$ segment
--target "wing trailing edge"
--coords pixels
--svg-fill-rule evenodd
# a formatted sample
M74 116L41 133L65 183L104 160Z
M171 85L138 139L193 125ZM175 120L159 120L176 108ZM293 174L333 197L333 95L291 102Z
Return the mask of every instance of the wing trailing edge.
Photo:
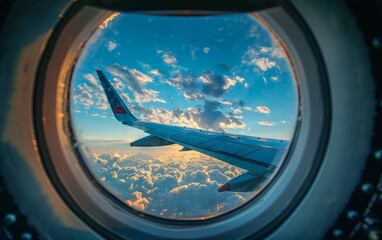
M239 175L239 176L232 179L228 182L220 187L218 190L220 192L228 191L237 192L249 192L256 191L268 178L262 175L256 175L249 173L251 172L246 172L246 173Z
M131 143L130 142L130 146L143 147L150 147L165 146L175 144L162 138L152 135L148 135L148 136L141 138Z
M183 147L180 151L180 152L187 151L191 151L193 150L186 147Z

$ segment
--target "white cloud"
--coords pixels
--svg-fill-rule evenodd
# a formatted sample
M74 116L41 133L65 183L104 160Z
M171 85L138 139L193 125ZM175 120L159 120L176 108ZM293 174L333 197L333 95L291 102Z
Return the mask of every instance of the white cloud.
M279 47L251 47L246 51L242 57L242 63L247 65L250 66L255 66L261 70L262 71L266 71L273 68L277 67L279 63L279 59L285 58L285 54L283 50Z
M210 49L209 47L204 47L203 50L204 53L207 54L209 53Z
M118 16L121 14L118 12L112 14L102 22L99 26L99 28L104 29L108 27L108 24Z
M126 203L129 206L135 209L143 211L149 203L149 200L147 198L143 198L141 192L135 191L137 192L132 193L132 195L136 198L133 200L127 200Z
M246 80L244 78L237 76L235 76L235 80L241 83L242 83Z
M177 63L177 59L169 53L164 53L162 56L163 61L167 64L172 65L173 65Z
M271 56L278 58L286 58L286 54L285 53L281 47L274 47L271 52Z
M239 76L236 76L232 78L229 77L224 75L225 76L223 76L226 81L223 87L223 89L227 90L228 89L231 87L235 86L237 82L238 82L244 85L244 87L248 87L248 83L245 82L245 79Z
M195 92L184 92L183 95L185 99L194 100L205 99L205 95Z
M233 113L236 115L241 115L242 114L242 110L238 109L233 109Z
M121 97L123 101L129 103L133 101L129 96L127 93L124 92L120 94Z
M223 89L227 90L228 89L232 86L235 86L237 82L237 80L235 79L230 78L226 76L224 76L225 81L226 79L224 86L223 84Z
M93 117L102 118L107 118L107 116L99 113L94 113L90 115Z
M113 51L117 46L117 43L116 43L112 41L108 41L108 44L107 42L106 46L109 52Z
M146 121L162 123L193 128L210 130L222 132L225 129L242 129L247 127L243 120L243 112L239 109L232 108L232 111L224 113L217 108L224 103L223 102L215 101L213 102L205 100L203 106L186 108L188 109L175 108L171 111L163 108L149 108L143 105L132 105L131 108L132 112L139 118ZM195 100L203 96L195 95L186 95L187 98ZM232 107L235 103L230 103Z
M265 87L266 86L268 85L268 83L267 79L263 76L262 77Z
M122 91L126 88L125 84L118 78L113 78L113 80L112 84L114 88Z
M269 114L271 112L269 108L265 106L257 106L256 108L256 112L262 113L265 114Z
M268 54L273 57L276 58L285 58L286 56L286 55L282 48L274 46L275 47L260 47L259 52L259 53L264 54Z
M131 69L125 68L125 70L128 70L133 76L136 80L142 83L146 83L154 81L153 80L152 78L136 69Z
M154 69L150 71L150 73L156 76L163 76L163 73L157 69Z
M277 123L269 121L262 121L258 122L258 124L264 126L268 126L272 127L276 125L277 125Z
M210 79L207 77L203 75L202 74L199 78L200 81L204 83L209 83L207 84L211 83L211 79Z
M85 74L84 76L89 82L90 83L93 85L99 85L99 82L93 74L87 73L89 74Z
M261 47L260 49L260 53L269 53L271 50L271 48L267 47Z
M109 190L129 206L137 210L160 216L172 218L183 218L204 217L221 213L237 206L245 202L252 194L250 193L238 193L230 192L220 193L216 190L231 179L243 173L243 171L231 165L194 151L184 152L179 152L181 146L174 145L163 150L161 154L154 155L141 153L133 154L107 154L93 153L91 163L92 168L100 181L107 185ZM162 153L165 151L170 151L165 154Z
M87 81L82 83L75 86L72 97L74 104L74 106L78 109L79 106L81 106L88 110L94 109L98 109L103 110L108 108L108 103L106 97L105 97L101 86L99 82L96 78L92 73L88 73L83 76ZM105 117L105 115L96 115L95 113L91 113L90 116L97 117Z
M267 70L276 66L276 62L274 61L272 61L268 58L262 57L264 58L254 59L253 58L253 63L257 66L263 71L267 71Z
M152 102L158 102L165 103L167 102L163 99L158 97L160 92L158 91L153 90L149 89L142 89L142 94L136 94L134 100L139 103Z

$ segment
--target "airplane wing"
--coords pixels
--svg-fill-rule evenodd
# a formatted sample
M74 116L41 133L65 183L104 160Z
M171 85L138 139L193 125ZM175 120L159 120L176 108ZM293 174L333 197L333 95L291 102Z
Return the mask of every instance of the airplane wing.
M219 192L224 191L230 191L243 192L254 191L265 181L267 181L278 165L279 161L281 160L288 145L288 141L273 139L268 139L256 137L223 133L170 125L144 121L142 121L134 117L105 76L102 71L96 70L113 112L115 118L124 124L141 130L149 134L149 135L131 143L131 146L142 147L147 147L164 146L174 144L178 144L184 147L181 151L194 150L236 166L246 170L247 172L231 180L218 189Z

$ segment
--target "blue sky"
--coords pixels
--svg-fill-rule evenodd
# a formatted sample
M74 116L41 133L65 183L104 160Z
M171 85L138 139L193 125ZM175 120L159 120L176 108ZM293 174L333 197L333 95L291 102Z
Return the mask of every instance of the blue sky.
M86 44L80 56L73 75L71 86L71 114L75 131L86 150L99 177L106 181L105 172L100 171L99 154L107 154L109 161L118 161L119 157L112 160L113 154L127 154L131 157L141 156L148 153L152 160L168 162L187 159L185 153L179 153L179 146L162 147L146 149L130 147L128 143L146 135L142 131L122 125L113 116L95 72L96 68L102 70L112 83L135 116L143 120L230 133L290 140L293 135L297 113L297 97L296 85L285 53L266 28L250 14L246 14L192 17L159 16L138 14L114 14L100 26ZM124 195L124 200L142 199L151 195L141 190L131 191L129 197ZM127 184L123 181L117 181L112 189L118 189L119 184ZM248 195L240 195L239 199L248 199ZM199 155L200 159L208 160L205 156ZM180 187L196 182L183 183ZM224 182L218 182L212 186L224 184ZM177 155L177 160L170 157ZM181 177L177 184L182 184ZM116 175L108 172L111 177ZM113 181L118 178L110 177ZM145 155L144 159L151 159Z

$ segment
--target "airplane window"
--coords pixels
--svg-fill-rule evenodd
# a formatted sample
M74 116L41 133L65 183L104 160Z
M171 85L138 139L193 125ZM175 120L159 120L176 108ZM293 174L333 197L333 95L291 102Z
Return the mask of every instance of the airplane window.
M262 191L277 173L294 135L298 114L299 99L296 80L286 51L279 37L254 13L185 17L124 13L114 13L97 28L84 47L73 72L70 91L70 114L74 136L79 144L78 149L88 170L101 186L127 206L139 212L158 217L173 219L204 219L214 217L236 208L253 199Z

